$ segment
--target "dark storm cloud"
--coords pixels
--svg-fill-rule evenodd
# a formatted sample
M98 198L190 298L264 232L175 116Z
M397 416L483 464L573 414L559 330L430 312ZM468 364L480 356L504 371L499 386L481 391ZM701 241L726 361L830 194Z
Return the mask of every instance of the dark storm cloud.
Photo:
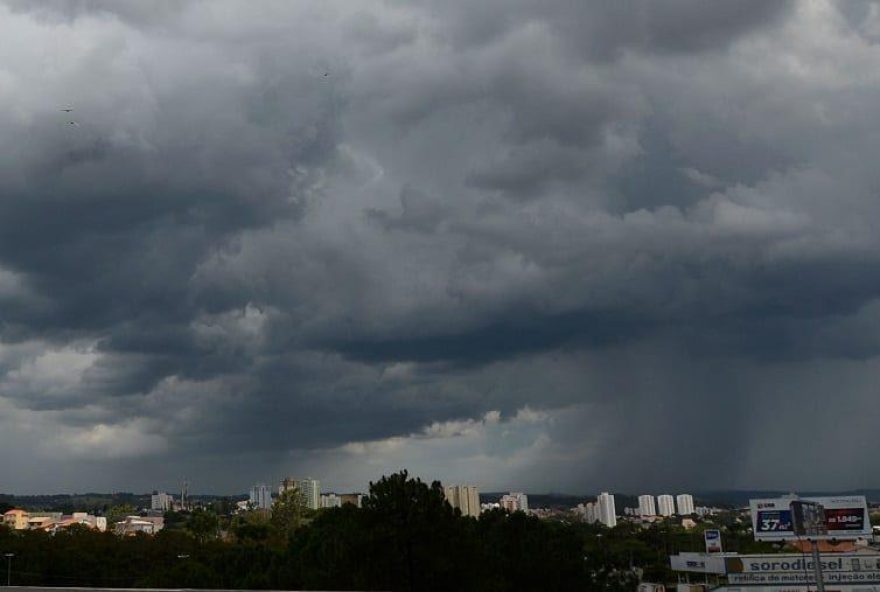
M765 435L751 411L759 405L811 409L833 383L853 407L864 406L876 357L880 263L876 232L878 171L863 157L876 151L876 59L871 39L880 28L877 5L737 2L483 2L262 3L259 10L238 2L6 2L0 30L12 50L0 67L0 91L8 105L0 118L0 427L0 447L32 448L46 466L82 468L56 472L68 487L148 488L185 472L205 489L242 490L249 481L307 469L348 484L377 477L367 472L416 462L448 479L483 479L485 487L522 484L539 489L695 485L709 479L735 486L759 486L773 479L757 445L796 437L799 415L774 426L779 438ZM667 441L668 457L645 453L645 442ZM14 488L60 487L34 478ZM749 434L754 450L726 445ZM827 472L828 479L857 480L850 471ZM798 471L774 477L798 487ZM233 458L241 473L220 469ZM103 473L85 461L102 458ZM149 473L131 473L133 459Z

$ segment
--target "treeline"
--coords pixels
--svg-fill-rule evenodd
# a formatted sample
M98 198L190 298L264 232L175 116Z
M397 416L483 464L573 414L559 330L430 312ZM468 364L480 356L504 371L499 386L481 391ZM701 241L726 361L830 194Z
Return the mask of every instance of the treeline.
M487 512L479 520L463 517L445 502L440 483L426 484L402 472L373 483L361 509L349 505L308 515L294 495L282 497L271 514L249 513L226 524L213 512L201 509L154 536L121 537L79 528L53 535L40 532L0 530L0 553L12 553L12 585L49 586L361 590L466 590L495 591L520 590L634 590L638 569L648 581L672 581L666 555L683 550L700 550L703 536L667 525L643 529L625 524L611 530L575 522L540 520L521 513ZM728 528L732 547L750 543L746 537Z

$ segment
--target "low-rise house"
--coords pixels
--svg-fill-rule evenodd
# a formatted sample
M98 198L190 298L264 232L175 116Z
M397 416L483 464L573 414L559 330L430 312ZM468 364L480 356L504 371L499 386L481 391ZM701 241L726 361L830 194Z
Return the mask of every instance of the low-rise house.
M140 533L152 535L160 531L164 526L164 517L159 517L147 516L143 517L139 516L128 516L126 519L115 524L114 532L118 535L123 536L132 536Z

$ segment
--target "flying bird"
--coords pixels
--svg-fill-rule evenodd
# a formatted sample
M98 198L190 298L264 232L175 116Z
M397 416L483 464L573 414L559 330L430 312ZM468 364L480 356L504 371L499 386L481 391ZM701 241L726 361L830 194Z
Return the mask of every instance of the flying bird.
M74 110L71 108L63 108L65 109L61 109L61 111L66 112L71 112Z
M79 127L79 125L77 122L73 121L68 121L67 124L68 125L76 126Z
M329 72L325 72L323 75L324 77L328 77L329 76Z

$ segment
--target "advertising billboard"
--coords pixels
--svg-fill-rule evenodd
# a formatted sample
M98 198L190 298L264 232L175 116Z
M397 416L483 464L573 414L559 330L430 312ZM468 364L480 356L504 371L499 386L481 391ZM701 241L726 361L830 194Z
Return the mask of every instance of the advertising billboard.
M750 500L751 516L755 539L761 541L771 541L792 540L800 538L823 539L852 539L871 534L871 528L865 496L839 496L829 497L780 498Z
M789 585L787 586L749 586L745 587L735 586L727 586L713 589L713 592L816 592L816 585ZM826 592L880 592L880 585L832 585L826 584Z
M704 530L704 536L706 553L712 554L713 553L719 553L723 552L721 540L721 534L720 530L712 529Z
M767 555L735 556L725 557L725 566L729 583L740 585L784 585L815 584L814 562L811 556L802 554L765 554ZM820 562L823 574L823 579L826 584L863 584L880 585L880 555L871 554L835 553L820 555Z
M726 573L726 569L724 557L720 556L710 556L705 554L689 552L684 552L677 555L670 556L670 568L677 571L696 573L709 573L722 575Z

